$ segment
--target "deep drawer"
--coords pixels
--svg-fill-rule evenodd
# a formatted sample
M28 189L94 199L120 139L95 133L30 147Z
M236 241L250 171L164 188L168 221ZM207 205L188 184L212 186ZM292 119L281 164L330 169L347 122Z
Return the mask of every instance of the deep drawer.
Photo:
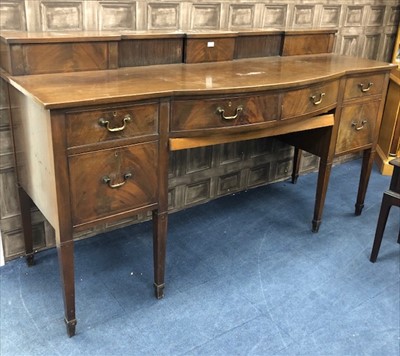
M69 112L66 116L66 127L68 147L72 147L105 141L144 136L158 133L158 104L154 103L152 104L142 104L123 107L119 107L80 112Z
M157 171L158 159L157 142L148 142L150 143L139 144L75 155L69 157L69 164L71 199L73 219L73 224L77 225L97 219L157 202Z
M376 75L369 74L365 75L352 77L351 77L346 80L346 84L345 88L344 97L345 100L349 99L358 98L375 95L381 94L383 88L384 78L384 74L374 74Z
M179 131L205 129L230 127L256 124L279 119L280 109L280 103L279 94L272 94L270 95L264 95L244 97L197 100L177 100L172 103L171 131Z
M337 100L339 83L336 81L332 81L314 85L307 88L296 90L292 90L284 94L283 98L282 115L282 119L287 119L315 112L319 112L324 109L336 104Z
M376 123L380 102L381 101L371 101L362 105L358 104L345 106L342 112L336 148L336 154L340 154L371 144L375 136Z

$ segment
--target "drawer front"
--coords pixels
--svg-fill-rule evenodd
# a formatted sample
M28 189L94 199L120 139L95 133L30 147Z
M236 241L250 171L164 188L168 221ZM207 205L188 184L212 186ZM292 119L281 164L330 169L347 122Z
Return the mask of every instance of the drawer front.
M158 133L158 104L153 104L147 104L110 108L98 110L79 112L69 112L66 116L66 126L68 147L71 147L118 139L139 137Z
M336 154L344 153L370 144L373 142L375 135L376 124L380 101L372 101L362 105L358 104L345 106L342 111L336 148Z
M233 59L235 43L235 38L194 38L192 39L186 39L185 46L185 63L200 63L205 62L224 61L228 61Z
M319 111L336 104L337 100L339 83L338 81L333 81L310 86L310 87L297 90L292 90L284 94L283 98L282 115L282 119L287 119Z
M270 95L265 95L237 98L228 98L197 100L177 100L172 103L171 131L179 131L205 129L229 127L257 124L269 121L279 120L279 94L272 94Z
M121 212L157 202L157 169L158 159L157 142L150 142L100 151L81 154L69 157L69 166L73 221L74 226L80 224Z
M346 81L344 96L344 100L355 98L359 98L368 96L377 95L381 94L383 88L384 78L384 74L368 74L360 76L349 77Z

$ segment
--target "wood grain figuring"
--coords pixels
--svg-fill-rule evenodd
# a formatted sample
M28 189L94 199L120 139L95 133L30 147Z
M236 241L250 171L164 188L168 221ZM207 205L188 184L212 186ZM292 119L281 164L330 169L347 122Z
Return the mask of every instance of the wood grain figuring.
M34 76L15 76L8 79L17 87L22 87L33 96L48 109L79 107L86 105L117 103L160 97L197 95L201 94L208 95L243 93L243 89L254 92L275 89L295 88L301 86L319 83L345 76L347 72L356 73L385 71L391 66L386 63L365 59L328 54L311 56L279 57L248 59L227 62L203 63L194 65L178 64L142 67L138 68L122 68L117 70L46 74Z
M142 66L160 64L164 64L181 63L183 60L183 38L164 38L162 39L128 39L122 40L119 44L119 67Z
M363 147L372 144L374 137L378 111L380 102L375 100L361 105L357 103L357 104L345 106L342 111L337 143L336 148L336 154L339 154Z
M223 97L218 99L196 100L185 100L173 101L172 106L171 131L200 130L204 129L251 125L264 122L277 120L280 116L280 96L275 94L267 95L262 95L239 97L233 96L229 98ZM223 119L217 111L218 108L223 108L225 116L233 116L237 113L237 119L229 120ZM244 108L240 112L236 112L239 107Z
M37 74L57 72L64 72L107 69L109 67L108 58L108 43L97 42L95 43L75 43L53 44L34 44L24 46L25 74Z
M344 100L358 98L369 97L375 95L381 95L384 81L384 77L380 74L363 74L365 75L349 77L346 82L346 85L344 95ZM361 84L365 90L368 89L368 91L363 92L361 89Z
M211 37L207 38L194 38L186 39L185 43L184 54L184 63L197 63L207 62L228 61L233 59L235 45L235 38L216 38Z
M383 109L383 99L388 81L390 65L364 59L325 54L321 55L250 59L209 63L157 65L147 67L23 76L4 76L13 88L11 95L16 138L15 143L20 186L33 200L54 225L62 280L67 332L69 336L75 335L75 311L73 233L101 223L112 223L151 211L153 220L154 287L157 299L163 297L168 216L168 198L175 199L168 187L169 170L170 151L197 147L197 153L180 156L188 162L181 197L187 206L210 200L214 195L245 184L253 186L263 183L271 169L269 161L261 162L258 154L251 157L258 165L250 167L248 175L242 178L238 171L228 170L225 165L220 168L219 181L201 173L214 168L217 159L206 146L278 135L287 142L316 154L320 159L312 228L315 233L319 229L338 135L340 145L351 141L352 147L345 146L341 152L365 150L356 210L361 213L372 162L378 127ZM364 76L368 74L383 76L382 92L368 98L353 98L343 101L343 90L347 76ZM99 114L110 122L111 127L123 125L116 137L98 130ZM348 120L360 135L352 137L353 132L346 130L338 134L339 127ZM143 120L131 126L129 120L122 124L121 117L126 118L127 113ZM22 195L24 226L28 225L26 196ZM32 234L24 227L30 255Z
M243 35L237 38L235 42L235 47L234 58L237 59L246 58L263 57L276 56L280 55L283 41L283 36L279 34L272 35L263 35L255 36Z
M338 93L339 81L336 80L331 82L325 82L302 89L289 91L283 95L282 112L282 119L287 119L305 114L327 110L336 105ZM314 104L319 102L319 104Z
M71 156L69 160L73 224L78 225L96 219L136 208L156 202L158 189L157 179L158 145L156 141L137 145L120 147L112 149ZM123 186L115 188L110 188L109 184L115 185L125 182ZM104 177L110 177L110 184L103 181ZM131 173L131 177L124 179L124 174Z
M301 34L285 35L282 53L283 56L287 56L308 54L312 54L331 53L333 49L334 40L334 35L330 34L313 34L312 36L309 34L303 34L299 33Z
M66 113L66 125L67 143L68 147L95 144L105 141L113 141L114 144L123 139L153 135L158 133L158 103L137 105L125 106L109 107L96 110L73 112ZM110 130L126 126L122 131L110 132L107 127L99 123L100 118L109 122ZM130 120L124 124L124 118L129 116Z

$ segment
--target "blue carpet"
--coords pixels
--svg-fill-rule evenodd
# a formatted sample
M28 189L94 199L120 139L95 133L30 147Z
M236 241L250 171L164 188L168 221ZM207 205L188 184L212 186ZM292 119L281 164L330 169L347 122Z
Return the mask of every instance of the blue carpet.
M333 167L321 228L318 234L310 233L317 174L302 175L296 185L281 182L226 197L170 215L165 298L157 301L153 296L152 233L150 221L77 242L75 248L77 335L69 339L66 335L63 319L63 308L56 250L52 249L37 254L35 267L27 268L24 259L13 260L0 269L1 297L0 355L272 355L399 355L399 246L396 242L399 226L399 209L392 208L377 262L373 265L369 260L382 194L388 187L390 178L373 171L363 213L358 218L353 214L361 160L356 160Z

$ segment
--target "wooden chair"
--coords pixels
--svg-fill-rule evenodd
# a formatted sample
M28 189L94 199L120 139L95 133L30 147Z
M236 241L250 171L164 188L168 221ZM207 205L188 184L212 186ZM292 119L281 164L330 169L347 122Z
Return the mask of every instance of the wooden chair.
M376 230L375 237L371 254L370 259L371 262L376 262L380 247L384 231L389 213L391 206L396 205L394 206L400 207L400 158L397 158L389 162L394 166L393 174L391 180L389 189L383 195L382 202L377 225ZM397 242L400 243L400 228L398 237Z

